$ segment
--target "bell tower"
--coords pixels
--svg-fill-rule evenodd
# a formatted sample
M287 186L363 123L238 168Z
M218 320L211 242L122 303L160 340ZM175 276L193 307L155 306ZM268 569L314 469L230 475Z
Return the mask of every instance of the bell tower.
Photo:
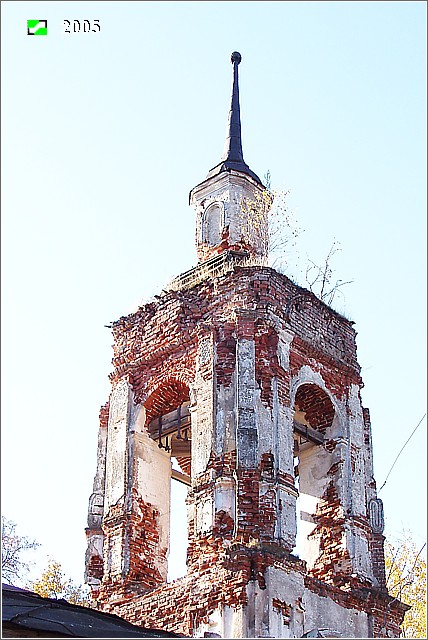
M383 510L377 495L373 470L370 413L361 402L362 377L356 354L356 334L353 323L264 262L268 247L263 238L267 228L257 220L259 197L269 197L259 178L243 161L238 86L240 55L234 51L232 95L224 157L189 194L196 211L197 265L168 284L158 297L112 324L114 346L111 396L101 410L96 474L89 504L87 535L86 577L98 606L136 624L194 637L243 638L360 637L399 637L400 625L407 607L388 595L385 582ZM187 574L170 583L166 581L171 534L171 483L177 481L187 485Z
M244 161L242 147L238 69L241 59L240 53L232 52L231 59L233 70L231 102L227 126L224 152L221 161L209 171L205 180L192 189L189 196L189 201L196 211L196 244L198 260L202 262L221 253L227 249L248 251L251 257L257 256L260 261L267 258L268 219L267 214L270 203L269 195L260 179ZM258 209L257 224L249 224L248 210ZM264 207L257 206L263 200Z

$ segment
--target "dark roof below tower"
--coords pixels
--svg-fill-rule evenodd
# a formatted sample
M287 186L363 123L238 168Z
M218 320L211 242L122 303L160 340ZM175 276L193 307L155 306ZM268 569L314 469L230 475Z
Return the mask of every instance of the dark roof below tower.
M93 638L179 638L184 636L157 629L149 629L131 624L118 616L89 608L72 604L62 599L56 600L42 597L31 591L8 585L2 584L2 638L11 637L20 637L25 638L34 637L55 638L70 637Z

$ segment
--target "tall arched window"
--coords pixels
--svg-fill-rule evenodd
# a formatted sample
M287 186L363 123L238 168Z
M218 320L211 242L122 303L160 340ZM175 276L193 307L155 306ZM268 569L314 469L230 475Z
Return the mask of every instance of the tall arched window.
M145 404L146 414L146 427L150 436L158 443L158 447L170 456L171 462L171 486L169 540L168 577L169 581L185 575L186 569L186 557L188 542L186 497L191 475L191 433L189 403L189 389L185 384L175 379L169 379L162 384L148 399Z
M324 462L326 458L323 444L326 431L332 424L335 414L333 405L329 397L321 388L314 384L302 384L296 392L294 407L294 446L295 480L299 494L296 505L297 513L297 533L295 553L308 563L308 568L312 568L319 555L320 537L316 530L316 520L315 516L319 502L323 497L328 481Z

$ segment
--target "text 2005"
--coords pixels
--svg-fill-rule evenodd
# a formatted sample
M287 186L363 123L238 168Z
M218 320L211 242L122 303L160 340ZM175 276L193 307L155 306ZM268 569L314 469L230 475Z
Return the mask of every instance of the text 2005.
M64 20L64 32L69 34L74 33L96 33L100 32L100 25L98 19L93 21L87 20L78 20L76 19L71 21L69 20Z

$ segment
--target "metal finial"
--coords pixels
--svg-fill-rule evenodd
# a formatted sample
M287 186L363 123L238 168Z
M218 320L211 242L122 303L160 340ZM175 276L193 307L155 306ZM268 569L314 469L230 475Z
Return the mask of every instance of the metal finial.
M242 59L242 57L240 53L236 51L234 51L231 55L231 61L233 65L235 63L239 65Z

